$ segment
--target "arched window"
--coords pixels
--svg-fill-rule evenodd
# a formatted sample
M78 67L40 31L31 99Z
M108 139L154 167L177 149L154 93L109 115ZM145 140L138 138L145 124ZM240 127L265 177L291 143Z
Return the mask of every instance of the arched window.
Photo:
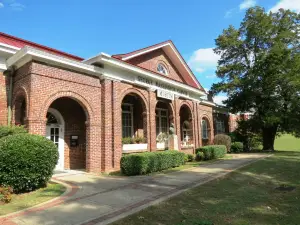
M161 63L159 63L157 67L157 71L160 73L165 74L163 75L168 75L168 72L165 66Z
M47 113L47 117L46 115L47 121L48 126L50 124L58 124L58 122L56 118L52 113L48 112Z
M208 132L209 134L208 129L208 121L206 119L202 119L202 139L209 139L209 137Z
M189 121L184 121L182 128L182 138L184 142L189 143L189 142L192 138L192 130L191 125Z

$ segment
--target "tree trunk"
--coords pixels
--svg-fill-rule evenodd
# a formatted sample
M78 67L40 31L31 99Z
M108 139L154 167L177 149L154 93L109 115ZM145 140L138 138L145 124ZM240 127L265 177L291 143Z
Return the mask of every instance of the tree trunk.
M275 127L264 127L262 131L263 137L263 150L269 150L274 151L274 144L275 138L277 131L277 126L273 126Z

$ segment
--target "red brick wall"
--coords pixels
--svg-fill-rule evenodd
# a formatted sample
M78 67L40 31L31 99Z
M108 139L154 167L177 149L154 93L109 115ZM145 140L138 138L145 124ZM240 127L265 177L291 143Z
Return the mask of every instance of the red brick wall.
M157 72L157 66L159 63L163 63L167 69L168 71L168 76L173 79L178 81L181 82L185 83L184 80L176 68L168 57L162 49L158 49L147 54L144 54L140 56L134 58L128 61L128 62L141 67L152 71Z
M0 72L0 125L6 125L7 123L7 90L6 81L6 77L3 76L2 72Z
M158 99L154 90L147 89L135 86L131 84L106 79L101 81L98 77L89 76L75 72L35 62L29 62L17 71L14 82L14 102L20 95L25 98L27 107L26 118L29 132L45 135L46 123L46 114L49 107L54 107L58 109L66 120L65 139L66 144L65 155L66 160L65 165L66 168L81 168L85 166L89 172L93 172L119 170L120 166L120 160L122 153L122 126L121 105L124 97L128 94L132 93L138 95L143 104L143 110L139 113L143 116L144 130L144 136L147 137L148 151L152 150L156 151L156 131L155 110ZM181 131L181 127L179 114L181 106L186 105L189 109L191 113L191 119L193 131L193 141L194 147L184 150L186 152L192 153L196 147L201 146L201 118L204 117L208 118L211 128L211 132L213 135L212 108L208 106L204 106L190 100L185 100L177 97L175 100L169 103L169 108L172 112L173 118L170 118L174 123L178 137L180 149ZM86 142L86 148L85 153L82 146L78 149L71 149L69 143L71 134L80 136L80 142ZM74 104L70 101L64 101L60 98L66 98L75 100Z

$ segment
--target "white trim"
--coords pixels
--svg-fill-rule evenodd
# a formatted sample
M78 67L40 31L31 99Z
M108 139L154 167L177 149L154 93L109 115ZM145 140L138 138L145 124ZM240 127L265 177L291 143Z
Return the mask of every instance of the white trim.
M170 45L170 43L167 43L157 46L151 48L140 52L130 56L122 58L122 60L126 61L127 60L143 54L153 51L160 48L164 47L168 45Z
M148 144L143 143L141 144L123 144L122 146L122 150L125 151L134 151L143 150L147 150L147 148Z
M64 57L60 56L40 50L32 47L26 46L25 47L18 51L12 56L8 59L7 60L7 67L9 67L16 64L18 68L19 67L23 65L28 61L32 59L46 60L46 62L52 62L52 63L60 65L69 67L83 72L87 72L99 75L103 74L102 73L102 69L94 66L92 65L88 65L84 63Z
M58 162L56 166L56 170L64 170L64 136L65 126L65 122L60 112L57 110L53 108L49 108L47 112L48 112L54 115L58 121L58 123L57 125L49 124L51 125L46 125L46 136L49 140L50 139L50 135L48 131L49 128L51 132L51 128L58 127L59 129L59 141L58 145L59 147L58 151L59 153L59 157Z
M181 63L188 72L192 78L199 88L202 87L198 84L200 83L195 79L193 74L191 70L189 69L184 61L180 55L180 53L174 47L172 43L169 42L155 47L153 47L144 51L142 51L133 55L126 57L125 57L121 59L125 61L127 60L135 57L146 53L149 52L153 51L157 49L162 48L166 46L170 46L173 51L177 57L180 61Z
M0 43L0 52L6 52L4 53L15 54L19 49L20 51L20 48L13 46L2 43Z
M126 69L130 71L145 75L153 79L159 80L169 84L172 85L179 87L189 92L192 92L201 96L203 96L207 95L206 93L188 85L175 81L169 79L156 74L151 72L145 71L144 69L134 66L130 65L127 63L111 57L107 57L106 55L100 55L98 56L91 61L93 62L98 61L100 60L119 67Z

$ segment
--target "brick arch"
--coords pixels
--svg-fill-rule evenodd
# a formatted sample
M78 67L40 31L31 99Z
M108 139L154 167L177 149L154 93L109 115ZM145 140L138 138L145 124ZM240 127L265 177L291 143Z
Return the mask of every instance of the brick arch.
M166 68L167 72L168 73L164 76L168 76L170 73L170 69L168 65L167 65L165 61L161 60L157 60L156 64L154 64L154 69L153 67L154 71L158 72L157 71L157 68L159 64L161 64Z
M203 119L206 119L209 123L209 128L211 129L213 126L213 124L210 118L207 114L203 114L201 117L201 123Z
M14 94L12 101L12 120L15 124L16 110L17 101L21 98L21 99L23 98L25 102L26 107L25 114L25 120L28 117L29 113L29 102L28 93L25 87L22 86L18 88Z
M182 101L178 108L178 116L180 113L180 111L183 106L187 106L189 109L191 114L192 120L194 119L193 110L192 111L192 106L188 101L184 100L185 101Z
M127 89L121 93L121 97L120 100L121 98L120 104L122 104L123 100L124 99L126 95L131 94L135 94L140 97L142 101L142 105L144 109L144 112L148 112L148 101L144 94L139 90L134 88L130 88L128 89Z
M202 121L204 118L207 122L208 120L208 129L209 133L208 138L208 142L205 144L211 144L213 140L213 124L210 118L207 114L203 114L201 117L200 124L201 134L202 136ZM203 142L202 144L204 144ZM202 137L201 138L202 140Z
M88 120L89 122L92 117L93 119L93 112L92 108L89 103L85 98L78 94L74 92L70 91L61 91L53 94L45 101L45 105L44 106L41 110L39 115L41 119L42 118L45 118L48 110L50 106L55 100L63 97L67 97L72 99L76 101L83 109L85 113L87 122Z

